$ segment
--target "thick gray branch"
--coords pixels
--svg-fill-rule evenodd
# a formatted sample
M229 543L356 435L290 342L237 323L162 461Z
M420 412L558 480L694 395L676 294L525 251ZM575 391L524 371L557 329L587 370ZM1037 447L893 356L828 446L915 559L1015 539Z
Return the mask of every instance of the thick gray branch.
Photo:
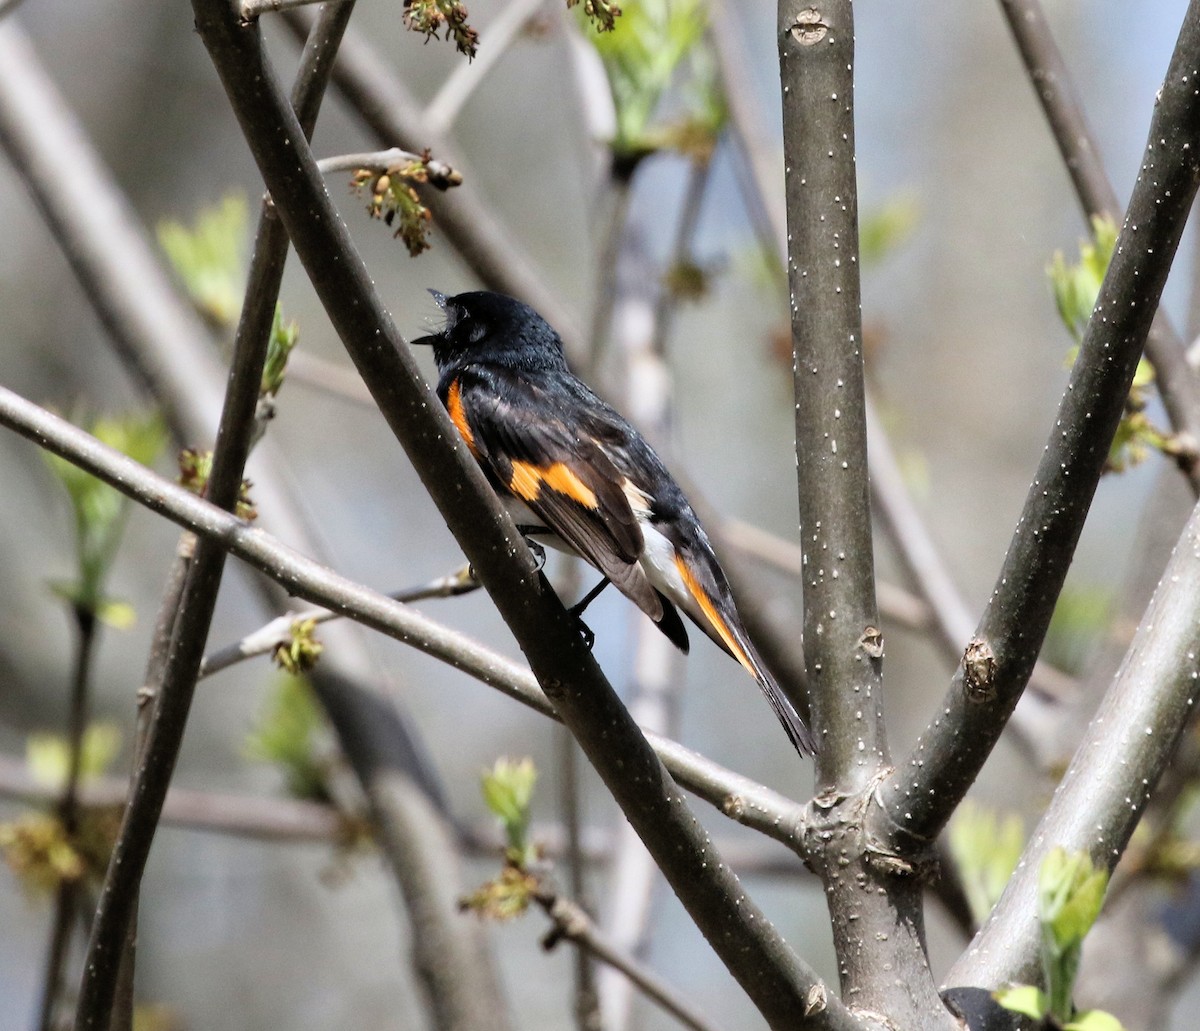
M1200 144L1200 96L1193 86L1200 69L1200 9L1191 4L1155 110L1143 162L1123 228L1052 431L990 601L944 703L910 755L880 791L889 825L930 841L943 826L988 757L1026 683L1038 653L1107 456L1109 448L1196 189ZM892 833L881 823L878 833Z
M1200 684L1200 512L1197 506L1170 560L1123 663L994 912L949 976L950 983L996 987L1009 980L1036 983L1040 978L1039 927L1036 919L1038 874L1043 859L1054 846L1088 853L1096 864L1111 871L1120 858L1193 710Z

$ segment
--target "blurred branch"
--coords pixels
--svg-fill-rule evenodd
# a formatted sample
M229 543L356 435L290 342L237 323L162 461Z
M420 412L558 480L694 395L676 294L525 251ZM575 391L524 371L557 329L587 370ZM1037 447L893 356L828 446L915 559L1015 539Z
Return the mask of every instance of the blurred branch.
M694 1031L715 1031L715 1027L693 1008L678 991L653 971L616 945L594 925L587 913L570 899L556 893L541 891L534 897L554 925L543 941L543 948L551 949L562 939L568 940L620 973L650 1001Z
M1121 207L1101 162L1098 149L1063 57L1055 42L1039 0L999 0L1035 93L1042 107L1082 207L1089 219L1103 214L1115 220ZM1188 363L1185 344L1163 313L1156 313L1145 341L1146 356L1154 367L1157 386L1174 430L1183 436L1178 460L1195 493L1200 493L1200 384Z
M1189 7L1176 51L1154 110L1143 165L1118 242L1051 433L991 598L947 696L910 755L880 789L887 824L919 839L930 840L945 823L989 755L1025 685L1042 642L1124 407L1137 363L1196 190L1196 161L1200 151L1200 96L1191 89L1187 62L1200 44L1200 9L1194 1Z
M203 441L212 439L214 413L220 410L223 376L214 358L206 329L188 307L180 302L133 211L39 62L25 34L13 20L0 22L0 144L32 195L92 305L124 361L162 408L165 420L179 441ZM60 189L61 175L66 167L90 184L86 191Z
M77 602L70 607L75 631L75 657L70 696L66 735L68 760L66 782L56 808L66 840L74 844L79 824L79 792L83 753L83 741L88 721L91 670L97 639L98 620L95 612ZM39 1023L40 1031L52 1031L55 1008L61 991L63 969L71 936L72 925L76 911L79 884L72 879L63 878L57 888L51 934L43 983Z
M443 136L450 132L459 114L469 99L528 24L546 4L546 0L510 0L482 31L476 57L470 62L456 62L452 71L425 109L424 120L432 136Z
M346 820L333 806L289 798L226 794L172 787L168 792L162 815L163 823L186 829L208 831L267 841L309 843L338 841L345 837ZM0 755L0 796L34 805L53 803L56 791L32 778L23 760ZM89 780L79 790L79 805L83 810L123 807L128 795L128 782L124 778L105 777Z
M464 891L457 842L437 787L420 778L421 764L411 753L416 744L393 708L379 696L319 666L310 675L311 682L341 740L354 740L358 746L349 758L366 795L373 819L375 837L402 891L412 945L414 965L431 1011L431 1026L448 1031L505 1031L510 1025L484 935L475 923L460 918L457 905Z
M763 106L755 96L747 71L752 65L743 37L741 22L730 12L730 0L719 0L711 4L709 37L718 67L723 95L729 112L728 131L736 145L734 149L739 158L735 163L739 182L752 223L765 253L779 256L782 266L786 268L786 208L781 174L781 156L763 117Z
M1119 671L1000 900L969 949L950 972L949 983L996 987L1007 981L1037 983L1041 977L1039 929L1036 919L1037 878L1043 857L1055 846L1088 853L1097 865L1111 871L1120 858L1192 712L1200 675L1200 626L1194 614L1200 610L1200 508L1196 506ZM1177 51L1193 60L1200 20L1193 3ZM1167 82L1181 82L1175 60Z

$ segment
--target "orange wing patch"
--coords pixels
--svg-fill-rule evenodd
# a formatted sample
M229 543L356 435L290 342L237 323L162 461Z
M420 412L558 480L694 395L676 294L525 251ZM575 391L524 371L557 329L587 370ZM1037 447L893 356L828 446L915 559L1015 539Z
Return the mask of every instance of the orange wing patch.
M565 464L561 462L542 467L514 459L508 488L522 500L533 502L539 498L543 485L574 500L588 509L595 510L598 506L596 494L578 475Z
M447 395L447 409L453 423L458 430L469 450L474 457L479 458L479 454L472 431L467 419L461 396L461 380L455 379L450 385Z
M737 642L726 623L719 614L711 599L703 589L680 555L676 554L674 561L686 587L696 601L705 617L734 657L755 679L759 678L759 673L741 646Z

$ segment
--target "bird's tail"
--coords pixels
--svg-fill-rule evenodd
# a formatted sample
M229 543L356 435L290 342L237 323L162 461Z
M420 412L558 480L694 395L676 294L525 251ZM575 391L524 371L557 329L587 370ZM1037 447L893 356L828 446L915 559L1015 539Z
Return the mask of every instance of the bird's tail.
M706 590L682 556L677 556L676 565L694 604L692 614L702 629L748 671L759 685L793 745L801 755L816 755L815 738L796 710L794 705L767 669L741 623L727 585L723 590L710 592Z

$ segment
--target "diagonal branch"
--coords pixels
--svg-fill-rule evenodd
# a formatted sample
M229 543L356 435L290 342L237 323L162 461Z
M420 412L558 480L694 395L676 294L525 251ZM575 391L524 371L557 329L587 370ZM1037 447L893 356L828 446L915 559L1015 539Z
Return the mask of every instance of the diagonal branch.
M257 29L240 27L218 0L193 0L198 29L223 80L240 124L299 256L334 325L426 487L530 661L533 670L611 792L658 861L688 911L756 1005L772 1023L784 1023L803 1013L808 992L818 983L743 892L737 880L712 851L683 798L613 692L545 579L536 575L534 562L419 372L335 212L268 65ZM820 1023L855 1023L839 1006L829 1005Z
M1052 431L990 601L938 715L880 793L886 823L922 840L931 840L948 819L990 753L1023 690L1038 653L1103 468L1114 433L1196 189L1200 143L1200 97L1192 87L1194 55L1200 51L1200 5L1194 0L1189 9L1153 115L1145 155L1126 219ZM893 833L881 824L879 833Z
M1015 873L990 918L950 974L949 983L997 987L1008 981L1038 982L1040 975L1040 932L1036 916L1038 875L1043 858L1056 846L1089 853L1096 865L1111 871L1119 860L1194 709L1200 677L1200 552L1200 509L1197 505L1175 549L1127 655L1051 803L1030 840Z
M1104 215L1114 219L1120 210L1117 196L1102 165L1098 148L1063 58L1055 42L1039 0L999 0L1019 52L1084 211L1089 218ZM1188 364L1185 345L1163 312L1156 315L1145 342L1146 355L1155 369L1156 383L1175 432L1185 434L1178 460L1195 493L1200 493L1200 380Z

